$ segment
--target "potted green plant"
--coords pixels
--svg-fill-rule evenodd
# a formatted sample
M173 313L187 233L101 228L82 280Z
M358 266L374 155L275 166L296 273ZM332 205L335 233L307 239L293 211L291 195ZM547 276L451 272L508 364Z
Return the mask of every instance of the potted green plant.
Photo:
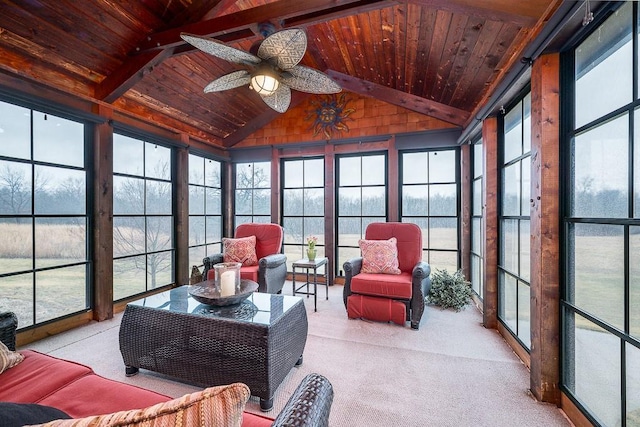
M307 237L307 246L308 244L307 253L307 259L310 261L314 261L316 256L316 246L318 239L316 236L311 235Z
M426 298L428 302L439 306L443 309L452 308L456 311L460 311L470 302L472 294L471 283L466 280L461 269L452 274L445 270L435 269L431 276L431 288Z

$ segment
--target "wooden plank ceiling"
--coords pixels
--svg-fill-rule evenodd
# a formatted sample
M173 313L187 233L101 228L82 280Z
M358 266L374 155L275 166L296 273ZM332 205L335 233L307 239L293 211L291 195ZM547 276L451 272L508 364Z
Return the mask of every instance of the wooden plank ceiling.
M245 87L205 95L203 88L213 79L242 67L195 50L178 37L181 31L217 38L237 48L248 51L254 43L263 39L258 30L258 24L269 21L279 29L296 27L306 29L309 47L301 64L326 72L346 90L407 108L463 127L467 125L502 77L560 2L556 0L407 0L403 1L383 0L146 0L136 1L96 0L80 2L76 0L7 0L0 3L0 69L88 99L112 104L119 111L159 123L217 147L231 147L247 135L247 130L262 126L279 115L263 103L257 94ZM294 93L294 101L302 98L300 93Z

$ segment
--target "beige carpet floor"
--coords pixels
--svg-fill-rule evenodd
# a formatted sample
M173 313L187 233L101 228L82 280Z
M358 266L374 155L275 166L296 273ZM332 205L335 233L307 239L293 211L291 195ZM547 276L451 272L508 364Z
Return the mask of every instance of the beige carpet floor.
M329 291L329 300L324 300L324 287L319 289L318 312L313 312L313 298L305 298L309 323L309 332L302 365L292 370L276 393L274 409L267 414L275 417L295 388L306 374L316 372L326 376L333 385L335 394L330 417L331 426L367 427L384 426L571 426L561 411L554 406L537 402L529 393L529 372L495 330L486 330L481 324L481 314L471 305L459 313L430 306L426 309L419 332L399 325L348 319L342 301L342 286L332 286ZM175 397L198 390L196 386L182 383L143 369L135 377L126 377L118 344L119 314L112 320L93 323L31 344L26 347L89 365L100 375L154 390ZM252 397L247 406L248 411L260 413L258 399ZM289 282L285 287L285 293L291 294L291 286Z

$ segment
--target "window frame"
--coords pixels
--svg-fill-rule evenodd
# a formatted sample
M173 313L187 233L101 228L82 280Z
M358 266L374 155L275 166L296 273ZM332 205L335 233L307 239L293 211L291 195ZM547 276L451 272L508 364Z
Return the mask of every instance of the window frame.
M141 174L136 174L113 171L113 178L120 177L127 179L139 179L144 183L143 205L144 213L115 213L116 199L116 189L114 181L113 197L114 211L113 215L114 225L114 253L116 246L116 219L120 217L125 218L144 218L144 251L112 257L114 275L113 286L113 303L143 295L151 291L171 287L175 282L176 252L176 190L176 152L174 146L151 136L142 135L124 128L116 127L113 132L114 146L114 159L115 157L115 142L117 135L141 142L143 147L142 157L143 167ZM116 262L122 260L144 257L145 261L144 288L138 292L128 293L120 298L116 296ZM169 161L170 179L164 179L147 175L147 167L146 148L149 144L168 149L170 153ZM170 249L148 250L148 222L149 218L169 218L171 223L170 230ZM169 184L171 197L170 206L170 214L162 213L153 213L147 212L147 201L148 197L147 188L147 183ZM169 283L164 283L152 288L149 282L149 255L156 256L165 253L169 253L170 273Z
M309 157L300 157L282 158L280 168L282 175L281 180L281 197L280 201L281 209L281 223L284 229L283 252L287 257L287 271L292 273L292 263L301 259L306 258L306 251L307 245L306 238L310 235L314 235L319 238L315 247L317 252L316 258L320 258L325 256L325 245L324 224L321 233L314 233L308 229L304 220L308 218L317 220L321 219L323 224L326 213L326 204L322 214L307 215L305 212L305 197L302 198L302 214L296 215L286 214L286 191L302 190L303 194L305 190L322 190L323 194L323 203L326 199L326 189L324 185L325 179L325 160L324 156L311 156ZM303 170L302 186L287 186L286 171L286 165L292 162L302 162ZM322 169L315 172L322 175L321 185L305 186L305 165L311 161L322 161ZM287 225L287 218L300 218L301 221L302 233L297 241Z
M191 218L201 218L204 226L203 232L204 237L202 243L195 244L191 245L191 236L189 236L188 242L188 249L190 265L202 266L202 261L205 257L222 252L222 241L224 221L223 215L224 207L224 182L225 184L223 169L225 165L223 161L195 152L189 152L189 172L188 187L189 199L191 199L191 187L201 188L203 193L203 213L188 213L189 221L188 231L190 235L192 230ZM207 162L214 162L218 164L220 173L219 180L219 187L207 184L206 165ZM195 158L203 161L203 183L191 183L191 160ZM208 213L207 208L207 190L212 189L219 191L219 201L220 211L213 213ZM219 226L217 232L218 239L208 240L209 231L208 220L211 217L219 217ZM191 256L192 252L199 248L203 248L204 252L203 256L196 259Z
M233 169L235 186L233 195L236 208L233 212L237 211L237 192L240 190L251 192L251 214L234 214L234 228L241 224L249 222L267 223L271 223L271 197L272 193L271 170L271 161L264 161L262 162L255 161L251 162L239 162L233 164ZM255 191L269 191L269 214L255 214ZM248 187L238 187L238 165L250 165L252 172L252 186ZM269 183L268 187L257 187L255 181L255 176L256 164L264 165L268 165ZM250 217L249 221L239 220L239 217Z
M471 235L470 256L470 280L474 291L480 300L483 300L484 292L484 281L483 270L484 256L483 252L484 232L484 223L485 219L484 214L484 174L482 153L484 148L482 136L481 135L472 139L471 146L471 208L470 237ZM476 165L477 161L476 156L476 147L480 147L480 170L477 174ZM478 250L474 251L474 235L479 234ZM480 212L475 212L475 206L479 196ZM474 276L474 260L477 264L478 268L478 276ZM480 194L475 193L476 183L480 183ZM478 220L478 224L479 230L475 230L474 219Z
M443 266L434 261L434 254L442 253L455 254L456 263L455 267L455 271L459 270L461 264L460 243L461 239L460 216L461 210L460 185L460 151L459 147L433 147L435 148L404 150L400 151L398 157L400 162L398 183L399 187L399 217L401 222L420 222L415 220L416 218L425 219L428 232L424 233L424 227L419 224L423 230L422 259L430 264L433 272L436 269L445 269L449 270L448 266ZM431 158L430 153L439 153L442 152L454 152L454 181L438 181L432 182L428 174L425 182L417 183L404 183L404 154L419 154L423 153L427 155L427 162L431 162ZM431 192L430 190L432 185L455 185L456 190L455 195L455 215L440 215L431 213ZM431 225L431 221L436 219L455 219L456 229L455 248L432 247ZM428 204L426 214L422 215L406 215L403 208L404 204L403 199L404 195L403 186L427 186L428 190L427 199Z
M631 335L630 314L631 309L630 290L630 229L640 227L640 206L634 206L634 191L639 191L633 175L640 173L640 158L634 151L640 150L640 85L639 71L640 45L640 9L637 2L611 2L599 10L595 20L589 26L579 30L561 51L561 95L564 100L562 104L561 139L562 143L560 153L563 177L561 186L562 204L561 230L562 234L561 246L563 271L560 306L561 318L561 370L560 389L582 412L594 425L600 425L606 421L601 420L580 393L574 392L576 377L575 369L576 357L576 316L581 317L589 325L617 341L619 354L614 358L619 365L619 389L620 401L617 415L622 426L627 425L628 408L627 401L629 394L626 387L628 378L627 353L633 349L640 350L640 337ZM575 52L587 38L599 31L600 27L618 10L630 4L632 8L631 20L632 66L631 102L602 113L597 117L577 126L575 121L576 101ZM571 208L575 190L573 183L575 138L627 114L628 138L627 162L628 172L627 217L576 216ZM573 272L572 259L575 255L575 235L571 232L575 225L622 227L624 298L624 325L622 329L573 302L577 272ZM590 390L597 393L603 393L603 390ZM614 42L611 49L620 44Z
M531 221L530 210L525 210L523 203L523 172L525 167L529 167L529 188L527 189L530 195L531 170L530 166L531 150L531 140L529 140L529 150L525 152L525 100L527 96L531 102L531 91L530 84L527 84L518 94L498 118L498 144L499 166L498 229L498 306L497 314L498 320L512 335L523 348L529 353L531 344L531 325L530 321L531 311L530 296L531 290L530 266L528 279L522 276L522 267L521 263L523 258L522 245L522 223L528 222L530 231ZM520 154L510 159L505 160L505 117L517 108L520 108ZM505 188L505 169L519 165L520 171L518 185L519 190L517 198L519 207L518 214L504 213ZM502 260L505 255L503 241L506 221L516 221L517 225L517 250L510 254L517 256L517 271L512 271L505 266ZM515 281L515 330L502 313L506 309L505 304L507 280ZM528 331L521 331L520 326L521 321L520 286L525 286L529 291L528 305L529 327ZM528 334L527 341L523 340L522 336L523 332ZM529 104L529 120L531 120L531 104ZM529 128L529 136L531 139L531 128ZM529 248L529 264L531 251ZM527 202L527 207L531 206Z
M387 151L370 151L372 152L359 153L337 154L335 157L335 165L336 175L334 191L335 197L335 228L336 232L335 247L335 259L334 272L335 276L344 276L344 272L341 269L345 261L352 257L342 258L341 251L348 252L350 249L352 254L360 254L359 244L349 245L340 244L341 235L340 218L360 218L360 240L365 237L366 225L362 218L368 218L384 222L388 221L389 215L389 179L388 175L389 167L389 155ZM339 196L341 188L378 188L384 187L385 200L384 201L385 209L384 216L362 215L362 190L360 196L360 215L342 215L340 211L340 198ZM372 184L362 185L364 171L362 167L362 159L366 157L373 157L376 156L382 156L385 167L383 174L383 184ZM340 180L341 172L341 160L349 158L360 158L360 185L342 185Z
M19 317L19 330L32 329L91 309L93 301L92 277L93 265L93 253L92 212L93 189L92 183L93 169L92 161L93 155L93 146L89 143L93 130L93 123L89 117L56 110L36 103L19 102L9 97L2 97L0 101L4 104L29 111L29 159L7 155L0 155L0 161L30 166L30 205L29 212L0 214L0 220L25 219L30 220L31 240L30 267L0 273L0 281L30 274L31 300L30 319L26 320L17 309L13 309ZM34 113L42 114L45 121L50 116L75 123L82 126L81 144L83 152L81 166L34 159L35 134ZM36 212L37 167L55 168L59 170L84 172L84 188L83 213L60 213ZM52 265L38 265L37 236L38 219L62 220L66 218L71 219L80 218L84 219L84 259ZM84 279L84 303L64 313L38 321L38 275L70 268L83 266Z

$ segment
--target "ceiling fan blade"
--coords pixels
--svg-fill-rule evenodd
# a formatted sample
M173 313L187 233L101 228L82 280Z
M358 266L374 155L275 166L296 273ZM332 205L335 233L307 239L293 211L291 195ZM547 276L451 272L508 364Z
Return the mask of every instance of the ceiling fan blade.
M320 94L326 94L337 93L342 90L340 86L327 75L315 69L304 66L298 65L284 72L281 81L281 82L296 90L309 93Z
M179 34L182 39L204 52L228 61L241 64L259 64L262 60L260 58L252 54L229 46L217 40L184 33Z
M282 84L281 84L277 90L271 95L267 96L261 95L264 102L270 107L276 111L280 113L286 112L290 104L291 100L291 92L290 88Z
M204 93L217 92L227 90L242 86L249 86L251 76L248 71L244 70L240 70L224 75L208 84L204 89Z
M261 44L256 55L265 60L272 60L281 70L287 70L297 65L302 59L306 51L307 45L307 38L305 32L300 29L289 29L274 33L266 38Z

